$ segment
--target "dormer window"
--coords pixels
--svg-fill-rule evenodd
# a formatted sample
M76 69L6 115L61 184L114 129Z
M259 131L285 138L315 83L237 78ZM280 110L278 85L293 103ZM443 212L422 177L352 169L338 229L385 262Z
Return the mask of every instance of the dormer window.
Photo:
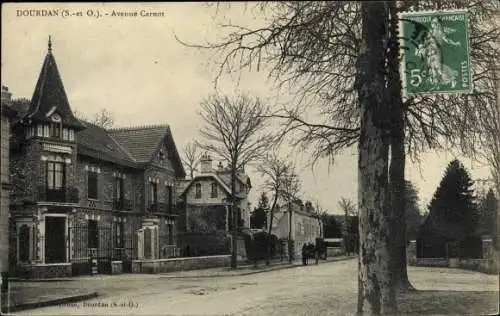
M159 160L162 161L165 159L165 152L162 148L159 152Z
M60 115L56 113L54 113L51 117L52 122L50 126L50 137L59 138L61 138L63 133L62 130L62 120Z
M61 122L61 116L59 114L55 113L51 116L52 121L55 122Z

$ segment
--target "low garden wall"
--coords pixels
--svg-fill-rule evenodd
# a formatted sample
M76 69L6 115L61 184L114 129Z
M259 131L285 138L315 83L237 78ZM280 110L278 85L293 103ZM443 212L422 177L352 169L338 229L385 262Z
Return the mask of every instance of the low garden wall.
M442 258L418 258L413 262L409 264L416 266L439 267L459 268L495 274L498 273L498 267L493 260L485 259L470 259L448 258L450 259Z
M445 258L417 258L414 265L417 266L421 266L440 267L449 267L451 261ZM453 261L452 264L453 266Z
M18 267L17 275L21 277L36 279L55 278L68 277L72 277L72 270L71 263L61 263L43 264L34 264L26 265Z
M132 273L161 273L186 270L190 270L230 266L230 255L218 255L216 256L186 257L182 258L159 259L149 260L132 260Z
M341 247L327 247L327 257L333 257L342 255L345 252L343 248Z

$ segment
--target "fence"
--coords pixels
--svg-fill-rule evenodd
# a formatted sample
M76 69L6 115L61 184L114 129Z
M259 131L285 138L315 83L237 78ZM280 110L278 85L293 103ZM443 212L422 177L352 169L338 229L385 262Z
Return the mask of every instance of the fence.
M95 227L84 225L69 227L69 236L71 237L70 254L70 261L72 264L72 271L73 275L88 274L92 272L92 267L97 267L97 273L112 273L111 264L112 261L122 261L123 267L123 272L128 273L132 272L132 261L137 259L137 234L133 232L125 237L120 248L115 248L114 238L116 237L111 227Z
M96 227L83 225L81 226L77 226L69 227L70 244L70 261L72 264L72 275L88 274L92 272L103 273L111 273L111 263L113 255L113 236L111 227ZM92 267L97 268L97 271L92 271Z
M416 244L416 251L417 258L458 258L479 259L483 258L483 243L481 237L477 236L471 236L458 241L448 241L436 238L418 238Z

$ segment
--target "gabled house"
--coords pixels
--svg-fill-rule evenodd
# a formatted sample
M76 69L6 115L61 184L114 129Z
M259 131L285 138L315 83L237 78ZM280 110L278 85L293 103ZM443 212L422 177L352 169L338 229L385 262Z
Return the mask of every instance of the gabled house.
M182 222L182 227L185 232L212 232L219 231L228 232L232 230L231 194L231 173L229 168L224 168L221 162L216 169L212 166L212 160L209 154L205 153L200 160L200 173L196 175L190 180L185 180L179 195L179 199L184 206L184 211ZM248 194L251 188L251 183L250 179L244 172L244 170L238 170L237 174L236 191L235 197L237 205L236 207L238 219L239 227L249 227L250 221L250 206L248 200Z
M302 245L310 243L315 244L316 238L322 237L323 225L315 213L314 209L310 203L303 204L301 200L295 200L289 204L278 205L274 215L273 223L271 233L275 235L279 238L288 239L289 235L294 242L294 253L296 257L301 257ZM270 224L270 218L268 218L267 223ZM291 226L290 223L290 217L291 219Z
M6 101L16 113L11 129L10 155L11 159L10 170L12 182L10 232L10 262L14 272L34 277L64 276L87 273L96 268L98 272L111 272L111 268L130 272L132 260L165 258L174 254L176 242L175 238L178 213L174 198L176 181L186 176L169 126L165 125L114 129L106 129L77 119L71 109L55 60L49 39L49 47L31 100L23 99Z

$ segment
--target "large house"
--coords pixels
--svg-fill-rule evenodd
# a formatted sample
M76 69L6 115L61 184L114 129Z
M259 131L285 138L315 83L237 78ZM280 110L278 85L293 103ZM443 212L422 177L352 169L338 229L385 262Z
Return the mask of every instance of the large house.
M286 239L290 237L294 242L294 253L296 257L300 257L303 245L310 243L315 244L316 238L323 237L322 234L323 230L322 223L318 218L314 211L314 209L310 203L303 204L301 200L295 200L288 204L283 204L277 207L277 209L274 213L274 215L271 233L275 235L279 238ZM267 223L270 224L270 218L268 218ZM291 219L291 226L290 223L290 217Z
M10 150L10 176L12 187L10 206L10 259L12 272L33 277L65 276L86 273L90 270L108 273L116 262L126 272L131 270L131 261L135 259L156 259L171 256L175 247L176 224L179 213L175 203L175 183L186 176L170 129L168 125L107 129L77 119L71 109L49 41L48 50L31 100L6 98L6 102L16 113L11 127Z
M1 183L0 194L0 270L2 281L1 279L0 296L0 312L6 312L7 294L8 296L8 278L9 266L8 262L9 254L9 220L10 188L9 163L9 150L10 128L10 121L15 116L15 112L5 104L4 100L8 100L10 98L10 94L7 88L2 86L1 95L0 112L1 116L0 137L0 179Z

